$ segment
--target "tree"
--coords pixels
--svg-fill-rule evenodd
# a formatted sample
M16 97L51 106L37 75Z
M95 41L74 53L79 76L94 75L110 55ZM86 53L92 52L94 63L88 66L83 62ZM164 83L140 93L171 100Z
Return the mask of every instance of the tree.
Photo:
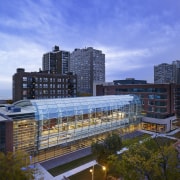
M107 170L106 169L107 175L110 170L112 173L112 169L114 168L116 168L116 170L111 174L115 175L115 173L118 168L114 165L113 168L112 168L112 164L108 163L109 159L110 161L109 157L113 157L114 154L116 154L116 152L122 148L122 142L120 136L118 134L112 133L113 134L108 134L108 135L105 139L103 143L97 143L99 142L94 143L91 145L91 149L92 153L96 156L96 159L98 163L105 166Z
M119 170L120 176L124 178L125 180L129 180L133 179L135 180L144 179L146 176L146 179L151 180L167 180L178 179L180 176L180 172L177 166L178 165L177 152L173 145L168 145L163 146L158 143L156 139L152 139L140 144L136 144L130 147L129 150L123 153L119 162L118 167L119 165Z
M96 143L92 143L91 148L92 153L94 154L98 163L105 165L106 163L106 159L108 155L107 153L106 155L106 152L102 143L100 145L97 141Z
M109 177L107 178L110 179L112 178L108 178L110 177L119 178L119 175L121 171L120 170L121 166L120 168L120 164L119 157L115 154L108 156L107 161L108 159L107 164Z
M30 159L27 153L19 151L15 152L17 153L9 152L6 154L0 152L0 174L1 180L23 180L34 179L33 174L34 176L34 169L29 167L30 163Z
M103 143L106 152L111 155L112 154L116 154L116 152L122 148L122 141L119 135L120 134L118 134L112 133L114 134L109 134L105 140L104 141L104 145Z

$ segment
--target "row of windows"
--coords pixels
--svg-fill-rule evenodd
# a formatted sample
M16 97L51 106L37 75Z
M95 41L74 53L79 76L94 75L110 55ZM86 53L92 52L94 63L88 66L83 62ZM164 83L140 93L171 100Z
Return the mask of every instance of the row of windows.
M157 92L162 93L167 92L167 89L165 88L118 88L117 87L116 92Z
M68 82L69 79L67 78L51 78L43 77L45 78L40 78L34 77L36 78L30 77L23 77L23 81L26 81L24 82L28 81L33 82L31 81L38 82L57 82L55 81L60 82ZM73 79L74 84L76 81L76 79Z
M153 95L148 95L148 98L151 99L167 99L167 95L163 95L151 94Z
M147 113L146 117L147 116L148 117L162 119L170 117L166 114L154 113Z
M37 88L66 88L67 89L69 85L67 84L33 84L35 85L32 84L28 85L27 83L23 83L23 88L34 88L32 87ZM76 86L77 85L73 84L73 88L76 88Z
M159 101L148 101L149 106L150 105L163 106L167 106L167 102L161 101L163 102Z
M47 90L35 90L35 95L36 95L40 94L38 95L46 94L67 94L70 92L67 90L49 90L51 91ZM23 90L23 95L25 96L29 94L30 93L26 90ZM75 94L76 92L76 90L74 90L71 92Z
M61 95L39 95L36 97L34 98L37 99L45 99L52 98L50 99L57 98L65 98L70 97L67 93L67 95L63 94ZM27 98L27 96L24 96L23 99L26 100ZM71 97L75 97L76 96L71 96Z
M167 112L167 109L165 108L158 108L150 107L149 106L148 111L153 112L159 113L163 113Z

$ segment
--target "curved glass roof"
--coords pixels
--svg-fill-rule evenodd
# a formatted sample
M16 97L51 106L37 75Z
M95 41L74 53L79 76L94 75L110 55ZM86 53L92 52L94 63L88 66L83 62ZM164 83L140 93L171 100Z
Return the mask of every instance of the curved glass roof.
M32 106L31 102L29 101L31 100L19 100L21 101L14 102L13 105L21 107Z
M137 104L141 104L140 100L137 96L133 95L111 95L107 96L102 96L82 97L70 98L50 99L45 99L29 100L29 101L35 109L35 119L37 120L41 120L54 118L71 116L90 113L104 110L108 110L115 109L118 107L122 107L125 105L132 104L130 103Z

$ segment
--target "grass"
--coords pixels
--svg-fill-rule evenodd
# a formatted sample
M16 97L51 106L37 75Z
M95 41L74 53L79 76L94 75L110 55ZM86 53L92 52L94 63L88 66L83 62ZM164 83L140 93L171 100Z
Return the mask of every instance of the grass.
M144 134L139 136L138 136L131 139L127 139L122 141L122 146L124 147L128 147L132 145L133 144L139 143L139 141L142 141L146 139L151 137L152 136L148 134Z
M49 170L47 171L51 174L53 175L51 176L56 176L65 172L72 169L82 165L91 161L95 159L93 155L89 155L87 156L86 156L76 160L70 162L56 167Z
M171 144L176 142L177 140L170 139L165 137L157 137L156 139L159 145L163 146L167 145L167 146L171 145Z
M172 136L177 138L180 139L180 138L180 131L176 133Z
M89 168L76 174L73 174L75 175L69 177L70 180L91 180L92 178L92 172L91 174L90 169L91 169L93 168ZM95 165L94 168L94 180L105 180L105 178L106 172L101 169L103 168L97 165Z

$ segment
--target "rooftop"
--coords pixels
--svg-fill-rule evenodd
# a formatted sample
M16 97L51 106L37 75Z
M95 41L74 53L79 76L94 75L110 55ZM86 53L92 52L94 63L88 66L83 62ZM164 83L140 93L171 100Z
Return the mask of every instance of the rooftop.
M72 116L76 115L87 114L93 112L98 111L98 108L104 108L104 110L110 110L116 106L121 107L128 104L133 103L131 102L140 104L140 101L138 97L133 95L110 95L108 96L97 96L85 97L67 98L47 99L27 100L23 100L15 102L13 105L8 105L10 106L19 107L21 111L17 112L13 111L13 108L8 110L7 106L1 107L0 108L0 114L3 114L7 116L18 115L30 113L35 113L35 118L36 120L40 120L50 118L54 118Z

